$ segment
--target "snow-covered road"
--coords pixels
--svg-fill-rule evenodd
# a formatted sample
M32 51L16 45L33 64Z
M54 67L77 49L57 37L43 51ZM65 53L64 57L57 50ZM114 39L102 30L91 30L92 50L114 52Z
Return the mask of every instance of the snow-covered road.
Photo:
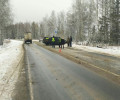
M11 95L13 90L15 86L16 81L17 81L19 70L18 70L19 68L17 67L19 62L20 61L22 56L23 56L23 50L22 46L23 42L22 41L10 40L11 41L3 44L5 45L1 46L0 47L0 100L11 100Z

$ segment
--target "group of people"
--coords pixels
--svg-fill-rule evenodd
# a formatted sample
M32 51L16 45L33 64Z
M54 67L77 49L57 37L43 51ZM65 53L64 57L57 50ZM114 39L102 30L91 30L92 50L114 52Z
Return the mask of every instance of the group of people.
M55 48L56 43L58 43L59 44L59 48L63 48L64 50L64 44L67 42L68 46L68 47L72 47L72 36L70 36L66 39L68 40L66 41L65 40L60 38L59 36L57 41L53 35L52 40L52 48Z
M72 36L69 37L68 35L67 42L68 47L72 47Z

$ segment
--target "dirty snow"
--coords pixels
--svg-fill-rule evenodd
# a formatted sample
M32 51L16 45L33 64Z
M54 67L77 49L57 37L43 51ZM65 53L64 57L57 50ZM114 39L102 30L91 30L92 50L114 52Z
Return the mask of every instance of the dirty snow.
M110 54L110 55L120 57L120 46L109 46L101 48L88 46L80 45L76 45L78 44L73 43L72 47L73 45L73 48L78 49L80 49L91 52L101 53Z
M17 67L18 63L20 60L21 55L23 54L22 47L23 42L22 41L12 40L8 40L4 42L3 46L0 46L0 100L12 100L11 97L13 89L14 89L15 84L16 80L17 82L18 72L14 70L16 70L16 65Z

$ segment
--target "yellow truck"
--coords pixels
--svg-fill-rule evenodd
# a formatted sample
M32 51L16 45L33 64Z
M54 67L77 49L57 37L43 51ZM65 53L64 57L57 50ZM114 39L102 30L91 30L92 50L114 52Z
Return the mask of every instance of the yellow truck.
M24 38L24 42L25 44L30 43L32 43L32 34L28 32L29 33L25 33Z

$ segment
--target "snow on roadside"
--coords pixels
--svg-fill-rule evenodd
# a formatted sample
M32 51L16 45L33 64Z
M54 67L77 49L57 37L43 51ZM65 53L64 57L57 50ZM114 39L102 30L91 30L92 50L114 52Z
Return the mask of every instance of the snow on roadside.
M116 47L118 46L109 46L106 48L101 48L88 46L78 45L74 43L73 42L73 46L72 44L73 48L77 49L81 49L86 51L93 52L104 53L109 54L115 56L120 57L120 46Z
M12 83L9 83L12 85L6 86L6 82L15 69L15 68L17 65L20 59L20 55L23 55L21 54L22 52L22 46L23 42L21 41L12 40L9 42L3 44L5 45L1 46L0 47L0 100L11 100L10 97L11 93L10 95L11 92L14 87L15 83L17 80L18 75L16 73L16 80L12 80ZM6 91L7 89L6 93L3 94L5 94L3 97L1 93L5 92L4 87L7 87ZM7 94L8 92L9 94Z
M31 40L34 41L39 42L39 40Z

